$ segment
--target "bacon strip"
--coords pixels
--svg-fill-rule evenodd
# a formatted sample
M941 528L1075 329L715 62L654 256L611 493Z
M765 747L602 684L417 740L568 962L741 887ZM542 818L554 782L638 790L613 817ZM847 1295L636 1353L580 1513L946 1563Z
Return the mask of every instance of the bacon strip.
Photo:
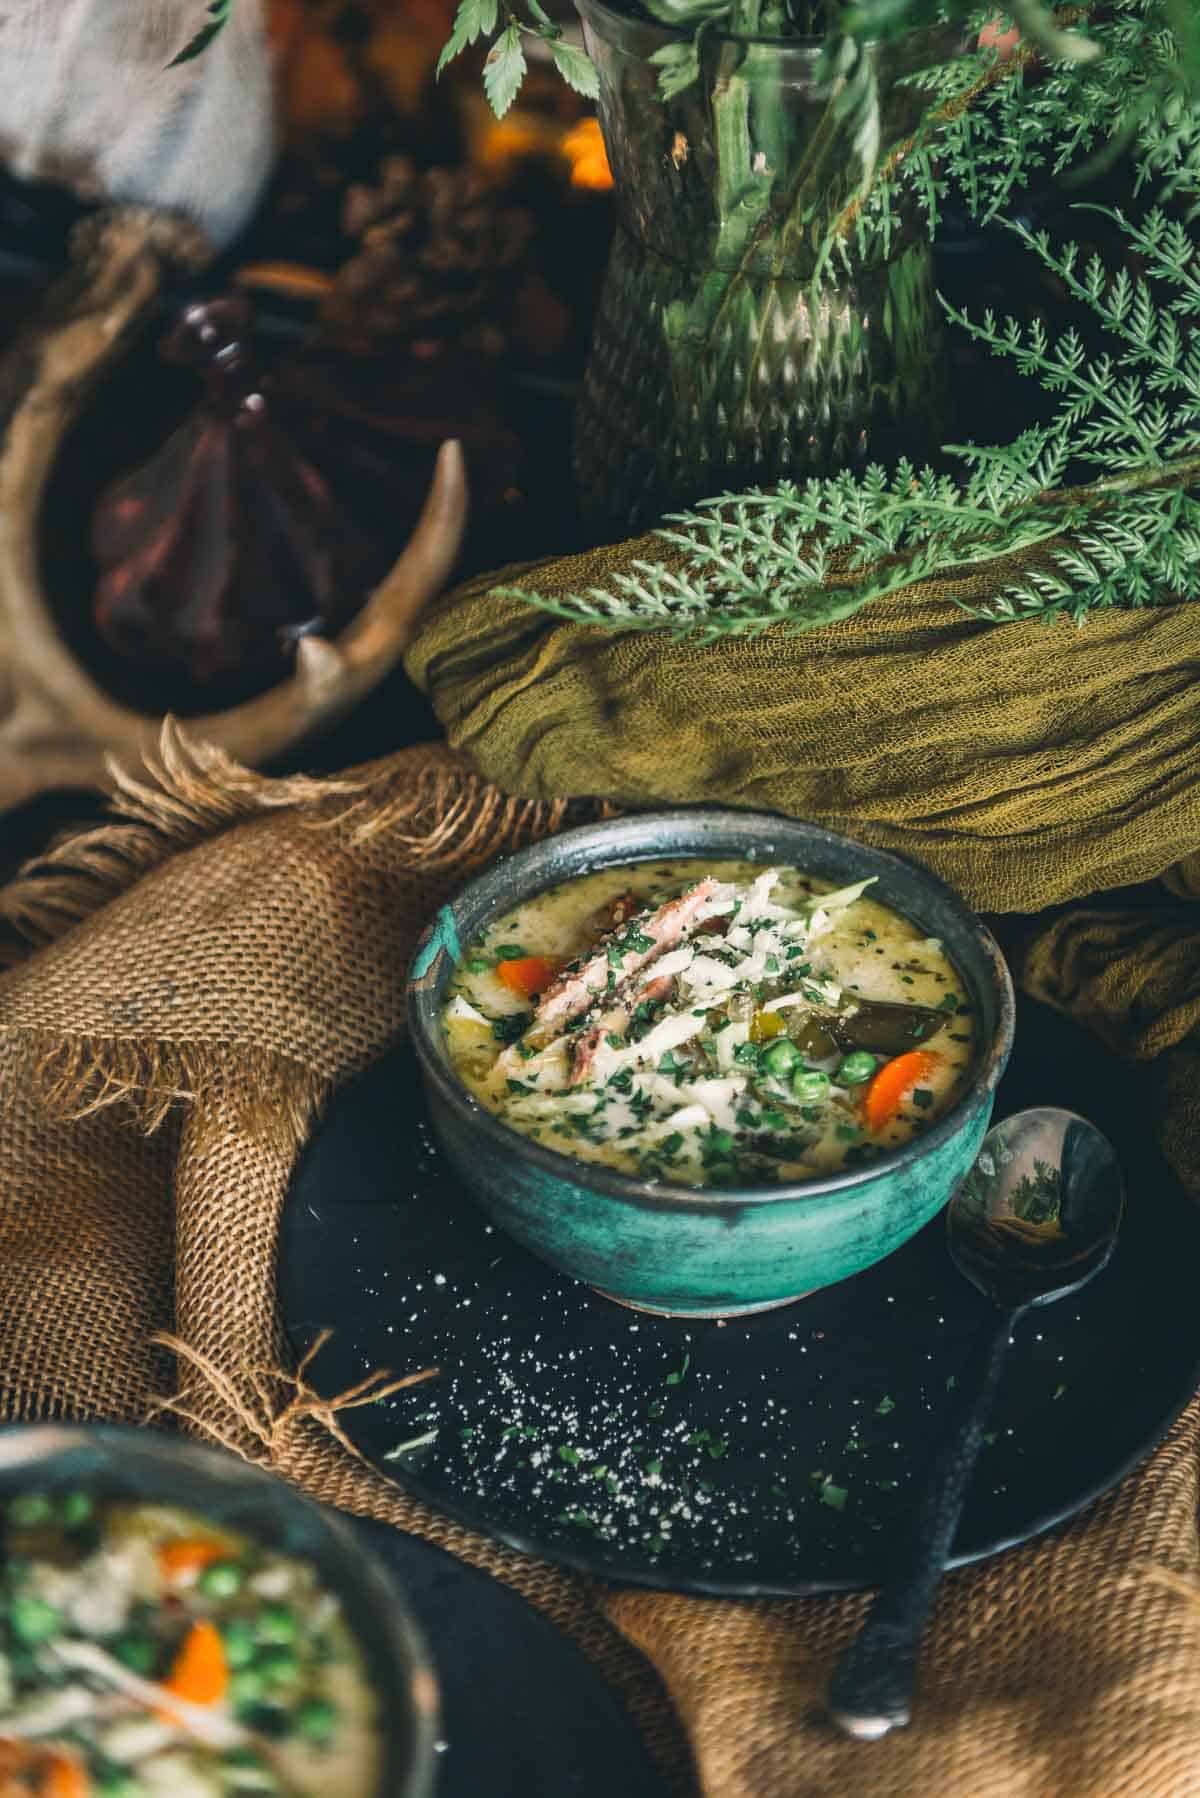
M617 967L607 958L612 936L600 944L575 971L566 971L546 989L539 1002L527 1040L536 1045L550 1040L575 1018L588 1011L607 994L609 971L622 983L647 966L658 956L676 946L698 927L721 883L708 876L687 891L645 915L633 918L619 930L651 939L651 947L643 950L628 949Z
M605 1035L611 1032L622 1036L629 1027L632 1015L629 1007L647 1001L665 1000L670 994L674 984L674 976L668 975L646 981L627 1002L616 1005L602 1015L596 1024L579 1033L572 1046L571 1085L582 1083L589 1072L597 1050Z

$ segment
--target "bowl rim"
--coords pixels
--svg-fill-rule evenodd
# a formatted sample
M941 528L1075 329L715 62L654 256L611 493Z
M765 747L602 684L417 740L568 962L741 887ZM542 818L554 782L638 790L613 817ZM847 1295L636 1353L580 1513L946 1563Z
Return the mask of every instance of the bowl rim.
M432 1798L442 1702L436 1664L426 1637L409 1607L402 1585L351 1529L352 1518L319 1501L271 1470L215 1444L194 1441L165 1429L101 1419L47 1419L0 1422L0 1486L11 1474L27 1472L36 1481L39 1469L63 1456L91 1449L111 1455L117 1485L128 1468L131 1487L137 1476L135 1466L144 1454L261 1496L266 1507L305 1514L354 1574L362 1603L372 1605L382 1618L391 1655L409 1668L403 1685L382 1689L365 1647L359 1643L379 1705L378 1726L386 1746L379 1772L378 1798ZM408 1717L408 1751L399 1756L391 1720L400 1701ZM157 1502L152 1495L131 1495L129 1502ZM168 1501L187 1507L184 1499Z
M618 1201L683 1213L732 1211L807 1200L837 1201L869 1187L882 1175L904 1171L955 1136L993 1093L1011 1052L1015 1028L1015 997L1010 970L991 931L946 882L915 861L786 814L729 807L684 806L626 815L562 831L496 860L462 887L427 924L417 942L405 978L405 996L410 1035L424 1077L464 1124L481 1131L501 1152L516 1153L549 1176ZM925 1132L864 1165L803 1181L739 1187L690 1187L641 1178L548 1148L504 1123L477 1100L455 1074L440 1038L440 1003L433 997L444 959L457 966L458 909L501 877L517 875L517 889L504 900L507 910L562 880L522 881L527 869L537 869L551 846L613 840L631 828L724 826L736 821L742 829L757 824L765 831L798 830L832 850L850 849L879 863L881 868L915 878L956 914L975 937L992 982L998 1013L996 1028L957 1101ZM658 859L681 859L693 852L681 847L619 858L599 855L587 872ZM498 901L487 913L491 917L502 908Z

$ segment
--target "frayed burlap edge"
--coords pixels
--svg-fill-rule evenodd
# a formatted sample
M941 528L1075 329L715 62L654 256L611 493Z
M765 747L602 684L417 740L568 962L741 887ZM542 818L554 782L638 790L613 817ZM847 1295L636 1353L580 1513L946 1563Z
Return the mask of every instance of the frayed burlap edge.
M113 766L114 796L105 823L64 838L27 866L0 896L0 972L63 937L176 856L243 822L292 808L306 830L338 829L352 845L389 831L410 862L463 876L493 857L498 841L511 851L573 822L616 813L607 804L510 798L450 751L388 793L395 757L371 764L346 777L273 779L246 769L167 719L156 754L136 773ZM147 1423L173 1410L183 1428L266 1466L323 1502L421 1536L505 1582L562 1628L619 1691L675 1798L690 1798L696 1789L690 1746L653 1667L606 1618L596 1584L509 1549L419 1504L356 1454L335 1419L348 1402L370 1402L393 1377L383 1372L366 1385L367 1397L319 1401L300 1367L289 1373L278 1318L264 1320L263 1347L274 1359L271 1368L219 1367L190 1343L154 1336L177 1355L179 1390L147 1411ZM335 1083L288 1058L206 1043L148 1044L123 1038L25 1033L37 1109L49 1119L64 1121L110 1112L141 1132L155 1132L172 1116L188 1119L192 1129L214 1113L281 1169L291 1169Z
M516 848L563 827L580 802L569 800L533 800L506 796L461 757L447 752L443 766L422 770L411 787L379 801L377 785L392 759L367 765L351 777L267 776L246 768L213 746L190 738L176 719L165 719L156 756L148 758L139 778L115 762L109 766L115 789L108 822L68 836L22 867L16 879L0 892L0 970L49 943L123 893L171 857L247 819L274 811L304 808L306 828L341 828L356 842L389 832L415 863L435 861L452 870L483 860L498 837ZM584 803L590 817L615 815L615 808Z

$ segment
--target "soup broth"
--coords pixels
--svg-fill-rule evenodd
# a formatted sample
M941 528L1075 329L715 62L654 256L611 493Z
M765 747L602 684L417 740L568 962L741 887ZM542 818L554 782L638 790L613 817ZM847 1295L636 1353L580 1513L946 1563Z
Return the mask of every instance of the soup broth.
M680 858L600 871L539 893L505 916L468 949L452 980L442 1016L452 1065L471 1092L510 1127L564 1154L640 1176L688 1186L737 1186L800 1180L852 1167L903 1144L926 1128L959 1096L972 1058L973 1022L967 986L938 943L870 896L870 882L835 891L794 868Z
M96 1503L83 1491L56 1496L31 1492L0 1508L5 1560L0 1575L0 1793L112 1794L114 1798L217 1798L252 1793L292 1798L375 1798L382 1765L376 1701L361 1653L343 1619L337 1598L322 1587L313 1569L172 1507Z

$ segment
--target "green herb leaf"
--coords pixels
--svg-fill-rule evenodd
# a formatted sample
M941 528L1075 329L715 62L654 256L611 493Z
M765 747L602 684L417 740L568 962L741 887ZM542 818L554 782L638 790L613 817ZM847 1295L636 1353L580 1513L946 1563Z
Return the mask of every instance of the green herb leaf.
M585 52L560 40L556 40L551 47L554 60L559 72L570 87L580 94L591 99L597 98L599 93L599 81L597 69Z
M685 1352L681 1366L667 1375L665 1383L669 1386L676 1386L681 1384L687 1373L691 1363L690 1352Z
M518 26L510 25L503 31L490 50L484 66L484 84L487 97L496 117L501 119L510 108L522 84L526 70L526 63Z
M670 100L698 81L700 73L699 48L698 37L670 43L653 52L648 60L659 69L658 92L662 100Z
M208 46L229 21L232 14L233 0L212 0L207 9L209 22L200 29L168 64L168 68L178 67L199 56Z
M437 62L436 72L439 77L447 65L481 36L490 36L498 23L498 0L462 0L456 13L450 37L444 46Z

